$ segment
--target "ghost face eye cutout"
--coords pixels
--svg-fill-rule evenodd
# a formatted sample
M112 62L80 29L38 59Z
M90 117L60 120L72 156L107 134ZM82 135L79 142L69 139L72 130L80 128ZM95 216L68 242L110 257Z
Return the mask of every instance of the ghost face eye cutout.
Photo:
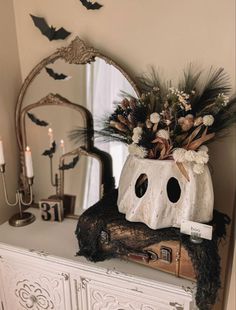
M177 179L173 177L171 177L168 182L167 185L167 195L170 201L170 202L175 203L180 199L181 193L181 189L179 183Z
M135 193L138 198L139 198L143 197L147 190L148 186L148 179L146 174L141 174L138 178L135 184Z

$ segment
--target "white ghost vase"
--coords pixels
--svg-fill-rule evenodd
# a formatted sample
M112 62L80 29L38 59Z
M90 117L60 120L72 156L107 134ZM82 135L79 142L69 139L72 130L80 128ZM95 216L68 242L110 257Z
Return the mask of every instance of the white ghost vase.
M208 222L212 219L214 198L211 176L207 165L204 166L204 170L202 174L198 174L194 173L192 164L188 163L184 164L189 176L190 181L187 181L178 168L176 164L173 160L159 160L143 159L130 155L127 159L122 171L119 184L118 199L118 207L120 212L125 214L128 221L135 222L143 222L152 229L158 229L168 227L180 227L182 219L204 223Z

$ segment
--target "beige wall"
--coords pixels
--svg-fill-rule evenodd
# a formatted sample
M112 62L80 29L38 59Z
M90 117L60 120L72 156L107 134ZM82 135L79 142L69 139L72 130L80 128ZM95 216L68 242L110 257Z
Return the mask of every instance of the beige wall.
M207 67L211 65L224 67L231 77L233 86L235 83L235 0L128 0L99 0L105 6L99 11L87 11L78 0L52 0L48 1L36 0L14 0L19 52L22 77L25 78L32 67L43 58L62 45L66 44L78 34L82 38L115 59L127 68L131 73L136 74L146 70L148 65L154 65L161 68L167 77L176 79L184 66L191 61L200 66ZM235 185L235 142L232 136L211 146L211 162L213 169L213 178L215 193L216 207L226 213L232 214ZM68 30L72 31L71 37L63 42L50 42L33 26L29 13L40 16L44 16L50 24L57 26L63 26ZM226 272L223 267L222 274ZM222 251L226 252L227 246Z
M78 34L84 39L111 56L118 60L133 72L138 73L146 69L149 64L160 66L169 77L175 77L190 60L200 65L215 65L224 67L235 80L234 51L235 43L234 28L235 0L229 0L137 0L99 0L105 7L98 11L88 11L81 5L79 0L52 0L48 1L36 0L14 0L15 8L22 74L24 78L35 63L58 47L67 43L65 42L50 42L40 34L38 30L33 27L29 13L45 17L49 23L58 26L62 25L72 33L68 41Z
M0 36L1 40L0 57L0 135L4 143L5 159L7 164L6 171L7 184L9 189L9 198L13 201L15 198L15 192L17 181L17 150L14 127L14 107L21 83L21 79L18 53L16 37L15 23L13 5L13 1L0 0ZM14 207L7 207L3 196L2 184L0 180L0 223L9 218L10 214L16 211Z
M236 242L235 240L234 243L234 253L233 257L229 260L229 263L232 264L232 269L231 276L229 276L229 282L227 287L227 291L225 303L226 307L227 310L235 310L236 304ZM233 237L234 235L234 241L235 239L236 233L236 229L234 227Z

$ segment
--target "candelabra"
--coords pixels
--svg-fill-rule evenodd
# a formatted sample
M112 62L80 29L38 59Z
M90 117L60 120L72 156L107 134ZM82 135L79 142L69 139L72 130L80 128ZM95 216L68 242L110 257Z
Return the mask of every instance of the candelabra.
M72 216L74 214L75 202L75 196L73 195L65 194L64 191L64 174L65 176L64 170L67 169L74 168L71 166L70 168L66 168L64 165L65 161L65 158L70 156L77 155L77 156L82 153L86 152L78 148L70 152L65 153L65 152L60 156L59 161L59 171L58 173L54 173L53 164L53 154L49 154L50 164L50 178L51 184L54 188L55 186L56 194L48 197L50 199L61 199L63 202L64 214L68 216Z
M19 213L16 214L12 216L9 220L9 224L12 226L19 227L27 225L35 221L35 217L32 213L28 212L23 212L22 210L22 206L29 206L32 204L33 200L32 188L33 182L33 177L27 177L27 179L29 187L30 195L29 200L28 202L23 200L23 194L21 190L17 189L16 194L16 201L13 203L10 202L8 198L7 188L5 180L5 164L1 164L0 167L0 171L2 178L3 188L4 192L5 200L8 206L16 206L18 203L19 209Z
M49 156L50 162L50 175L51 185L56 188L56 196L59 196L60 195L60 191L61 185L60 180L58 176L58 173L55 173L54 175L53 168L53 155L51 155Z

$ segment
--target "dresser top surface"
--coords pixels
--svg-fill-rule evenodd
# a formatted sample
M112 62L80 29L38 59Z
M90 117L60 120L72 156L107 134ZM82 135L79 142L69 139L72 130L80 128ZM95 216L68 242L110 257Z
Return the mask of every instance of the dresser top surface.
M49 256L55 257L60 259L64 259L74 264L78 263L84 265L84 267L101 269L99 270L113 271L118 274L123 274L131 276L139 277L145 280L158 282L159 284L172 285L180 288L185 287L192 287L196 285L190 281L176 277L172 275L134 263L119 259L113 259L95 263L87 261L86 258L79 256L75 256L78 249L78 244L75 233L77 221L73 219L66 219L62 222L49 222L41 220L40 214L38 209L31 208L28 210L36 215L36 221L27 226L21 227L12 227L6 222L0 226L0 246L15 247L24 250L39 252L42 251Z

